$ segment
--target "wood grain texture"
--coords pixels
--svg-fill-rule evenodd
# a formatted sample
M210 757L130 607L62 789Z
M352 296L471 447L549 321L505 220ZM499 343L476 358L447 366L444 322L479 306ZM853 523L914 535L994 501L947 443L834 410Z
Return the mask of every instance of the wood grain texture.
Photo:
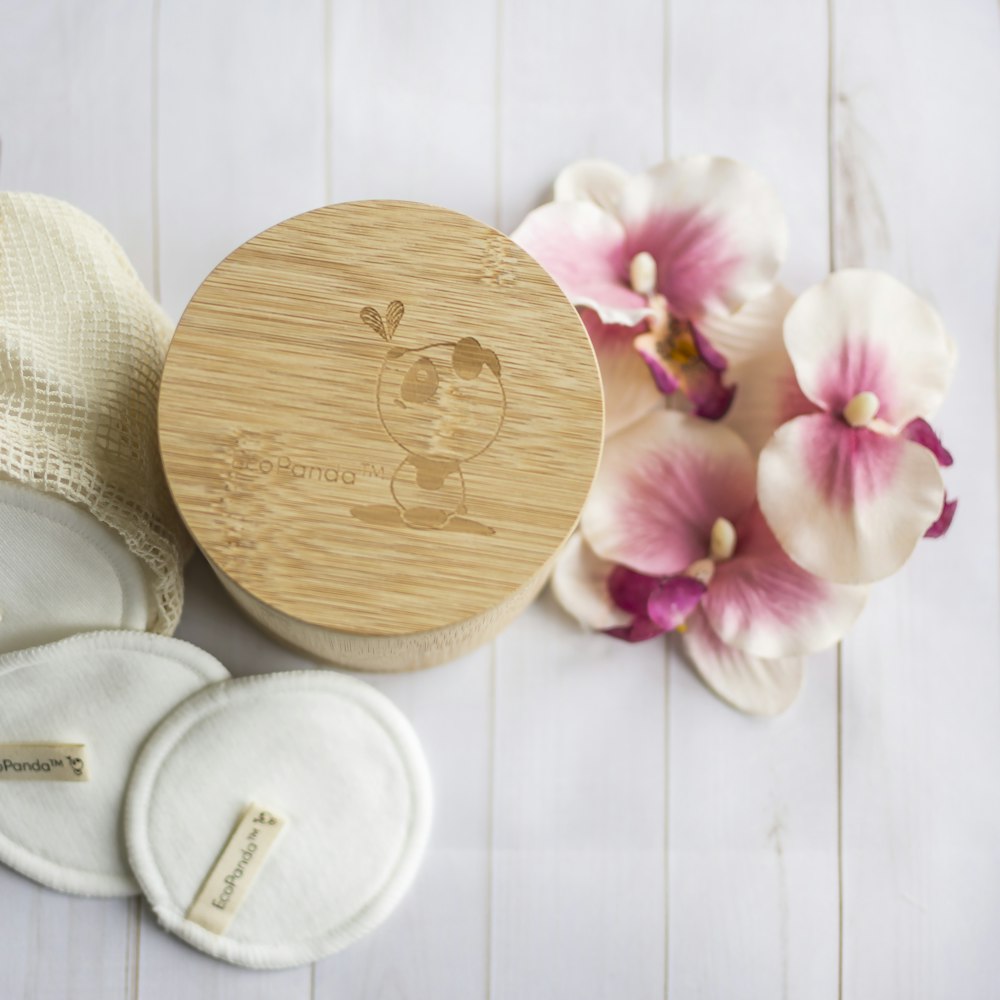
M673 996L834 999L838 988L837 737L836 650L809 657L804 693L786 716L770 722L743 719L710 699L686 670L674 671L670 702L671 777L670 984ZM671 24L671 148L678 154L709 150L735 157L761 171L775 187L790 221L790 254L779 278L798 293L828 271L826 6L819 0L775 0L769 5L768 30L760 31L760 8L731 0L673 0Z
M944 474L949 491L959 497L959 511L948 537L922 543L903 572L874 588L871 605L843 645L843 998L995 998L1000 974L997 934L1000 919L1000 792L995 775L1000 752L1000 662L997 513L997 221L1000 216L1000 145L997 141L998 35L995 7L984 3L902 5L838 0L835 10L835 253L837 266L881 267L908 283L935 305L958 344L959 360L953 389L933 423L956 460ZM927 74L934 62L944 71Z
M574 527L600 458L603 423L601 387L592 348L575 311L545 272L509 239L464 215L412 202L368 201L319 208L267 230L230 254L200 286L178 325L166 362L160 391L159 436L168 482L186 524L221 576L241 591L241 606L263 621L273 633L333 663L372 669L406 669L451 658L487 640L536 594L551 558Z
M424 0L418 8L404 1L339 0L330 6L330 170L328 180L331 201L388 196L444 204L494 224L494 49L495 5L493 0ZM382 1000L486 997L489 978L491 905L490 858L494 744L495 642L457 662L416 674L368 675L411 719L429 757L435 784L436 805L431 847L415 889L381 932L315 968L315 1000L343 1000L354 996ZM417 21L440 26L434 33L414 28ZM378 61L357 57L362 52L379 52Z

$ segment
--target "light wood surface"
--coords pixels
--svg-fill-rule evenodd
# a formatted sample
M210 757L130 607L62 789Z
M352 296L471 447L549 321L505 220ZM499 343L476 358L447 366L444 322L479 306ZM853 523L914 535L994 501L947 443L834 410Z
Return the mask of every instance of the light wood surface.
M406 669L453 658L487 641L537 594L551 560L573 529L595 472L603 438L603 404L594 351L575 311L543 269L503 234L460 213L414 202L366 201L323 207L277 224L243 244L213 269L186 307L169 350L160 392L159 437L168 483L190 532L243 608L278 636L333 663L361 668Z
M0 870L0 953L3 1000L236 1000L653 1000L776 1000L995 1000L1000 980L1000 803L996 354L998 29L995 6L985 0L767 0L621 0L485 0L244 2L16 0L0 7L0 184L67 196L106 222L175 317L216 262L255 232L323 203L379 197L442 203L509 230L545 193L555 170L574 158L597 154L637 169L668 153L713 151L746 159L774 180L792 223L792 255L783 276L799 292L833 264L884 266L936 303L961 348L956 387L936 422L957 459L947 478L961 505L950 537L922 546L901 574L880 586L842 651L812 658L801 702L773 723L741 718L713 699L661 642L632 647L579 634L544 597L488 647L428 672L369 676L411 719L429 753L438 804L430 855L410 896L378 933L314 967L266 975L225 967L170 939L136 903L70 900ZM308 661L260 636L200 561L193 564L182 632L240 673L300 667Z

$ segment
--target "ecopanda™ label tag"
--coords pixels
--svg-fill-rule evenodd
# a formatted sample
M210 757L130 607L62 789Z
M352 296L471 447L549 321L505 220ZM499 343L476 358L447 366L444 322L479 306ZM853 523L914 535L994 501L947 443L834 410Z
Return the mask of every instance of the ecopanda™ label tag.
M85 745L73 743L37 742L0 743L0 781L48 781L81 782L89 781L90 776Z
M214 933L224 934L245 900L265 863L268 854L279 838L286 824L284 819L254 803L245 810L187 913L187 918Z

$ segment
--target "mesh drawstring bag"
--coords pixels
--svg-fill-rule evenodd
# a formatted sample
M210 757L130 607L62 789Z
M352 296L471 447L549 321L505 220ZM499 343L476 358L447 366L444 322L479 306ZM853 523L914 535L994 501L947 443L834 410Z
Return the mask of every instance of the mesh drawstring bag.
M0 475L81 506L123 539L129 551L142 563L154 601L148 628L169 635L177 626L182 604L182 569L190 544L168 495L156 445L156 410L159 380L172 326L145 289L120 247L103 227L86 214L59 200L34 194L0 193Z

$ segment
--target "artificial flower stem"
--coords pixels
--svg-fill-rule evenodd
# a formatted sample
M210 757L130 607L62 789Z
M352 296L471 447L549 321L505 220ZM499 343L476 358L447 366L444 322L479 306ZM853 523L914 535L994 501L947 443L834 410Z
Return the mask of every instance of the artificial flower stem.
M637 293L643 295L650 295L655 291L657 283L657 268L656 261L648 251L641 251L632 258L629 269L629 276L632 289Z
M713 562L721 562L731 558L735 550L737 537L734 525L727 518L721 517L716 519L712 526L710 534L710 557Z
M844 420L852 427L858 428L869 427L876 416L880 407L880 401L877 395L870 391L862 391L853 397L845 406L843 412Z

